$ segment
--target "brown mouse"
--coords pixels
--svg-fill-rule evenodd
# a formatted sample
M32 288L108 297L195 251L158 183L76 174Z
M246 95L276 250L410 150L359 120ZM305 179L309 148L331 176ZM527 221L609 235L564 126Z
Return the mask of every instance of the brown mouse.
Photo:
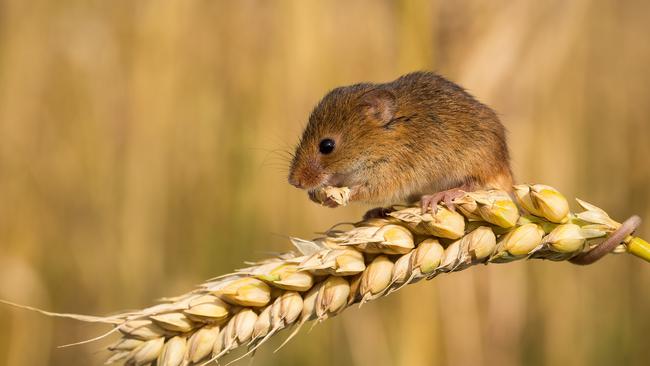
M312 111L290 167L289 182L296 187L312 192L317 188L328 185L349 187L351 191L350 200L382 205L420 202L424 211L442 201L451 206L451 201L465 191L481 189L499 189L511 191L513 182L505 129L492 109L478 101L461 87L439 75L429 72L413 72L386 84L363 83L336 88L328 93Z

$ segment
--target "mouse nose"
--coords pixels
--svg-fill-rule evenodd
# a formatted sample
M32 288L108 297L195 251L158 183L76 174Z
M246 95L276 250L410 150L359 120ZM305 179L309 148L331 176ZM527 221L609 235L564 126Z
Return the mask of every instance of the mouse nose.
M298 178L294 176L289 176L289 178L288 180L290 184L297 188L298 188L302 189L304 186L302 181Z

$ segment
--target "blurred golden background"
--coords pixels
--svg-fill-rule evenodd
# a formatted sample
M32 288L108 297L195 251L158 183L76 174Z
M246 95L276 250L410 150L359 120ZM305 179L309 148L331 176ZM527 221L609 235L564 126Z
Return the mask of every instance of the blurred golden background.
M147 306L156 298L182 293L200 281L238 267L245 261L290 248L286 235L307 237L337 222L357 219L368 207L321 208L286 182L287 162L282 153L292 149L313 106L331 87L363 81L388 81L412 70L435 70L457 82L498 111L508 129L517 180L546 183L605 208L620 221L635 213L647 219L639 236L650 238L650 2L605 0L493 1L157 1L1 0L0 5L0 298L57 311L96 314ZM476 268L412 286L395 295L352 310L301 335L275 355L271 352L282 336L258 352L254 365L646 365L650 359L650 265L630 256L610 256L590 267L538 261ZM92 337L108 329L0 306L0 365L99 365L103 360L106 341L64 350L55 346Z

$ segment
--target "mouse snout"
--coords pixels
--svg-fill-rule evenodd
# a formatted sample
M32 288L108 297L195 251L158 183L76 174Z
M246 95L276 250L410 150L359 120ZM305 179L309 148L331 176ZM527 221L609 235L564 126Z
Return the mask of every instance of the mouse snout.
M297 188L303 189L304 187L302 182L299 178L294 175L296 174L291 174L288 179L288 182L292 185Z
M301 189L309 189L314 188L322 184L323 178L322 172L319 168L311 167L304 167L295 169L291 171L287 181L294 186Z

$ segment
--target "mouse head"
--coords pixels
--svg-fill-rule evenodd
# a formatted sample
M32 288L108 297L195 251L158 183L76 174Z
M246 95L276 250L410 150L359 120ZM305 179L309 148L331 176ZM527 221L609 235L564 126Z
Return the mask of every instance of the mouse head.
M311 113L308 124L296 149L290 170L289 183L299 188L310 190L326 185L353 187L360 184L366 184L375 169L387 161L383 157L390 149L391 135L397 132L392 123L396 120L397 102L395 95L388 89L379 85L369 84L359 84L335 89L326 95Z

